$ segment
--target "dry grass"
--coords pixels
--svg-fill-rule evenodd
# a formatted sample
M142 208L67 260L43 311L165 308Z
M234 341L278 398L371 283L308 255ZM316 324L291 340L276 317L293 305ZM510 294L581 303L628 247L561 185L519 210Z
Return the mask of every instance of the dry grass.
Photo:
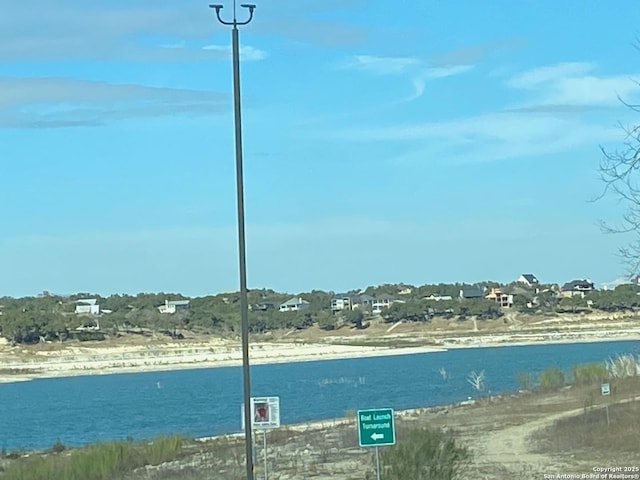
M537 433L534 437L538 451L579 452L587 451L612 458L622 452L637 453L640 442L640 401L623 404L614 404L609 407L610 424L607 423L606 409L602 406L596 407L586 407L583 414L569 418L558 420L552 426Z
M622 336L638 331L638 316L633 312L612 315L599 313L580 315L531 315L514 312L506 312L504 316L497 319L480 320L476 322L468 319L462 321L455 318L448 319L437 317L428 322L402 322L396 325L392 323L385 323L380 316L372 319L368 328L360 330L346 326L330 331L325 331L315 326L303 330L283 333L273 332L269 339L286 342L333 343L368 346L392 346L399 347L437 345L451 341L455 343L465 343L472 342L486 336L483 342L500 340L497 343L508 343L510 337L516 335L516 341L568 340L576 341L581 338L610 338Z

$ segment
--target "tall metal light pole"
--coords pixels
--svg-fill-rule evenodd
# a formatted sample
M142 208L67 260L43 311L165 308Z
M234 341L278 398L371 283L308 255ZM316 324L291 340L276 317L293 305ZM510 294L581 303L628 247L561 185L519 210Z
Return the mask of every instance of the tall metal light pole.
M253 463L252 421L249 357L248 294L247 285L244 204L242 142L240 88L240 70L238 26L246 25L252 21L255 4L242 4L241 6L249 10L249 19L243 22L238 22L236 15L236 0L233 4L233 21L229 22L222 19L220 15L223 5L219 4L209 5L215 10L218 21L222 24L232 26L233 87L234 91L235 145L237 192L238 233L241 311L242 365L243 371L244 415L246 458L246 472L247 480L254 480Z

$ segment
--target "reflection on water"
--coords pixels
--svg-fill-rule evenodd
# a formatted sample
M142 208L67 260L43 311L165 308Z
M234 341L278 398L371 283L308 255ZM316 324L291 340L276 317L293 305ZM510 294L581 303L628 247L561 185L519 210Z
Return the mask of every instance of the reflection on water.
M351 385L358 388L358 385L364 385L366 382L364 375L359 377L353 377L325 378L321 379L317 382L319 386L336 385Z

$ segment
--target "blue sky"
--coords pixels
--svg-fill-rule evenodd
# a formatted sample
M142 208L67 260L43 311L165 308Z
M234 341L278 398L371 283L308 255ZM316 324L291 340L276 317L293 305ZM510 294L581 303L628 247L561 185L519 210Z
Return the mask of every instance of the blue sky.
M598 283L613 281L626 271L615 252L629 239L600 233L598 220L617 222L624 210L613 197L589 203L602 190L598 178L599 146L621 147L625 135L619 125L637 123L638 117L617 100L640 101L640 52L633 47L640 17L636 2L534 1L466 1L265 0L258 3L253 22L241 30L242 84L249 287L295 292L313 289L342 290L389 282L423 283L492 280L508 282L529 271L546 283L589 277ZM0 258L0 296L89 291L101 294L176 291L195 296L238 289L230 36L204 1L94 0L24 0L4 4L0 24L0 163L2 167ZM232 3L227 1L222 15L231 16Z

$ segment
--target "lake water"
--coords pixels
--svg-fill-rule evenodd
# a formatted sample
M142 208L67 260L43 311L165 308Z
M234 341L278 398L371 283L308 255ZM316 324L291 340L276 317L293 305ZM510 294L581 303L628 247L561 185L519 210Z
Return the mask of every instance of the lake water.
M162 434L180 433L197 437L240 431L242 392L242 377L240 367L226 367L162 372L87 376L45 379L0 385L0 447L8 450L48 448L58 439L66 445L79 445L101 440L143 439ZM639 353L640 342L634 341L458 349L433 353L255 366L251 368L253 396L280 396L282 424L287 424L339 417L349 410L388 407L398 410L453 403L477 395L466 379L471 371L485 371L487 389L493 394L517 390L515 374L520 371L538 372L550 366L556 366L568 372L575 363L603 361L617 354ZM440 372L446 370L446 379Z

